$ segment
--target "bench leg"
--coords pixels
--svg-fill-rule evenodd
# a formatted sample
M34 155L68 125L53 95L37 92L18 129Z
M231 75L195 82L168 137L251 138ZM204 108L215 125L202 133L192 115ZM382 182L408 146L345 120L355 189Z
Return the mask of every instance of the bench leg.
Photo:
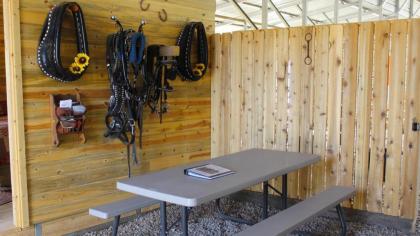
M263 183L263 207L262 205L263 210L262 215L262 219L266 219L268 216L268 183L269 182L265 181Z
M337 213L339 217L341 225L342 230L341 232L341 236L345 236L347 231L347 227L344 216L342 208L340 204L339 203L336 207Z
M284 174L282 177L282 206L283 210L286 209L287 209L287 195L288 197L287 188L287 174Z
M118 229L120 221L120 215L116 216L114 218L112 229L112 236L117 236L118 232Z
M181 209L181 219L182 231L182 235L184 236L188 236L188 208L183 206Z
M166 202L161 202L160 205L160 236L166 236L167 234L167 226L166 209Z

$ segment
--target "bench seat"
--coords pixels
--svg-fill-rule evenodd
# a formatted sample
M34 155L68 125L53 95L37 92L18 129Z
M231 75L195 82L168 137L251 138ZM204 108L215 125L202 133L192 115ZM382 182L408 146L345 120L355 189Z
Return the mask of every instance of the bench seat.
M339 216L341 211L340 203L351 198L354 194L356 190L352 187L347 187L335 186L295 205L272 216L256 224L236 235L241 236L253 236L258 235L271 236L286 235L290 233L299 226L307 222L312 218L319 215L332 208L337 207L337 211L339 211ZM343 220L341 215L340 219L343 225ZM343 230L345 232L345 226Z
M160 202L157 200L139 196L137 196L128 199L114 202L107 204L102 205L89 209L89 214L96 217L104 219L108 219L122 214L127 212L137 210L141 208L148 207L155 204L157 204Z
M107 204L102 205L89 209L89 214L96 217L103 219L108 219L114 217L112 229L112 235L117 236L120 219L120 215L127 212L138 210L142 208L151 206L160 202L157 200L139 196L137 196L128 199L114 202Z

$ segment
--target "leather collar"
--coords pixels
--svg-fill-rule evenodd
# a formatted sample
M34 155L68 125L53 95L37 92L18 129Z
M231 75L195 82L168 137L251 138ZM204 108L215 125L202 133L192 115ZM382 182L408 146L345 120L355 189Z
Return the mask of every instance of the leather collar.
M71 72L68 67L64 68L61 61L60 49L61 33L63 18L67 9L69 9L72 13L76 30L77 43L78 53L81 53L87 56L88 52L88 43L83 14L79 5L75 2L63 2L53 7L50 11L47 18L44 23L39 43L37 57L39 66L44 74L53 79L63 82L71 82L80 79L86 68L87 64L83 67L79 73Z

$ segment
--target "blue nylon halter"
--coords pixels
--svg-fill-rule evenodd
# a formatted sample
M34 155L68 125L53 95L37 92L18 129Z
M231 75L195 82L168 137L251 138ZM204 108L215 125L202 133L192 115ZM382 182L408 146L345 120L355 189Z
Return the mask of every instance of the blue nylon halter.
M132 36L131 41L131 47L129 55L129 61L131 64L138 65L142 63L143 57L143 53L145 49L146 42L146 38L144 34L139 32L137 32ZM137 42L138 43L140 44L138 48L137 46Z

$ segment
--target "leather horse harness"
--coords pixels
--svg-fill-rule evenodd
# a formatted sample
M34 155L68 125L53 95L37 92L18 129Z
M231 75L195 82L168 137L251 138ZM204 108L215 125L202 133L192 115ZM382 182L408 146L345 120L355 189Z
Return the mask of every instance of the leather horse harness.
M37 55L37 61L43 73L52 79L64 82L71 82L79 79L85 71L89 63L87 35L82 11L79 5L74 2L64 2L53 7L50 11L46 20L45 20L40 38ZM68 11L69 9L72 13L76 30L77 46L78 53L73 63L69 67L64 68L61 61L60 48L61 34L63 19L66 11Z
M184 80L193 81L200 80L206 72L208 64L208 48L206 34L204 25L199 22L192 22L186 25L182 31L177 41L177 46L152 45L146 48L146 38L143 32L144 21L137 31L129 29L125 31L118 19L112 17L119 29L116 33L109 35L106 42L106 61L110 85L111 94L108 105L108 109L105 121L107 129L104 137L119 138L127 147L128 176L131 177L131 158L134 163L138 163L136 151L136 125L139 130L139 145L142 149L143 114L144 106L150 106L152 113L158 113L162 124L162 115L168 111L167 94L173 90L169 83L170 80L175 80L178 73ZM79 80L86 70L89 63L87 36L82 10L76 2L65 2L57 5L51 9L43 26L39 44L37 57L39 66L44 74L53 79L63 82L69 82ZM66 11L70 11L73 17L76 31L78 53L73 63L65 69L62 64L60 53L61 30L64 16ZM193 51L198 53L193 58L197 62L193 65L191 55ZM197 50L193 50L194 40L197 39Z
M178 72L184 80L193 81L198 81L203 77L206 72L208 65L208 46L206 34L204 25L200 22L189 22L182 31L178 39L177 44L180 48L180 54L177 65ZM198 39L197 40L197 61L193 66L191 60L192 50L194 38Z
M139 139L140 149L142 145L141 139L143 115L143 106L147 101L147 82L144 71L145 61L144 61L146 38L142 31L143 23L137 32L133 30L124 30L120 22L114 17L112 18L119 27L119 32L108 36L107 41L106 61L110 83L111 95L109 100L108 111L105 120L107 131L104 137L119 138L127 147L128 175L131 176L130 159L130 152L134 163L138 164L136 153L136 122L140 131Z
M152 112L158 114L162 124L162 115L168 111L167 96L168 92L172 92L173 88L168 81L175 80L178 72L186 81L196 81L202 78L206 72L208 64L208 45L204 25L199 22L193 22L188 24L181 33L175 46L151 45L146 48L146 38L143 32L143 22L137 32L132 30L125 30L114 16L113 19L119 27L119 31L109 36L107 40L107 53L106 58L110 83L111 95L108 108L108 113L105 120L108 130L105 137L118 138L127 145L128 175L131 176L130 159L131 155L134 163L138 163L136 156L136 122L139 129L139 145L142 149L143 115L144 106L149 106ZM197 62L193 67L191 57L193 40L197 39Z
M176 57L179 56L179 47L173 46L152 45L147 48L147 75L150 81L149 88L149 95L147 104L150 108L153 113L158 113L160 120L162 124L163 114L168 111L168 103L167 105L168 92L174 92L173 87L169 84L169 80L176 80L176 70L177 64Z

